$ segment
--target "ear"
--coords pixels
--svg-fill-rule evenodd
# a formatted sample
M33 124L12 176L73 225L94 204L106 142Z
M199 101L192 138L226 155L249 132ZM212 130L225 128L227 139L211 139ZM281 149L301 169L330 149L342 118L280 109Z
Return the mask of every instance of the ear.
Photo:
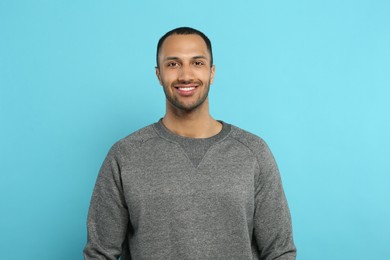
M156 66L155 69L156 75L159 81L160 85L162 85L162 82L159 68Z
M211 69L210 78L210 84L213 84L214 80L215 72L216 69L215 65L212 65Z

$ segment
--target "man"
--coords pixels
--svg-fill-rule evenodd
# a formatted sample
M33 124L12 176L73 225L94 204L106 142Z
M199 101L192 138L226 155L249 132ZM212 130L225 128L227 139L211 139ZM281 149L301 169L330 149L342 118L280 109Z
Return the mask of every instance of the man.
M93 194L88 219L88 241L84 251L85 259L175 259L243 259L286 260L295 259L296 250L293 242L290 215L276 164L266 144L258 137L227 123L213 119L209 112L208 91L214 79L215 72L210 41L203 33L191 28L184 27L172 30L163 36L158 43L156 75L166 95L166 114L160 121L141 129L116 143L109 152L100 171Z

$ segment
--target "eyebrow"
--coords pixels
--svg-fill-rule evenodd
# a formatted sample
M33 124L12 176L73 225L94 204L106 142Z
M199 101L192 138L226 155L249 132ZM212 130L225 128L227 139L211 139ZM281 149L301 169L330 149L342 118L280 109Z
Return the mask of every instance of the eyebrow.
M180 60L180 58L175 56L170 56L172 57L167 57L163 60L165 61L170 60ZM198 55L190 58L193 59L206 59L207 61L207 57L202 55Z
M197 56L191 57L194 59L207 59L207 57L202 55Z
M170 60L179 60L179 58L177 57L167 57L163 59L165 60L163 61Z

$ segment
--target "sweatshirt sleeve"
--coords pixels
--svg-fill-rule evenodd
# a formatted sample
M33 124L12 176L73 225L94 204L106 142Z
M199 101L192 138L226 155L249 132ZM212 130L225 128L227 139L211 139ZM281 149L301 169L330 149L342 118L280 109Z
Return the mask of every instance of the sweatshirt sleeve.
M117 143L111 149L104 161L99 173L94 189L89 210L87 223L88 233L88 238L87 243L84 249L84 260L100 259L109 260L118 259L121 255L123 242L126 238L127 228L129 220L128 212L124 196L122 187L120 163L120 155Z
M257 173L259 173L255 189L255 203L254 226L254 234L260 254L260 259L265 260L292 260L296 259L296 249L293 240L291 218L286 198L283 189L279 171L273 156L267 145L261 139L258 157Z

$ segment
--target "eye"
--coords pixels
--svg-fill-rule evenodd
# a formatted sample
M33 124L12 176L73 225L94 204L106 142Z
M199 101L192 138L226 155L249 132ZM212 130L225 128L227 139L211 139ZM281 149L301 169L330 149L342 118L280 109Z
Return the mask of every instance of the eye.
M179 65L179 63L174 61L170 61L172 62L167 63L167 67L171 67L172 68L180 66Z
M202 61L194 61L194 65L197 66L203 66L205 63Z

